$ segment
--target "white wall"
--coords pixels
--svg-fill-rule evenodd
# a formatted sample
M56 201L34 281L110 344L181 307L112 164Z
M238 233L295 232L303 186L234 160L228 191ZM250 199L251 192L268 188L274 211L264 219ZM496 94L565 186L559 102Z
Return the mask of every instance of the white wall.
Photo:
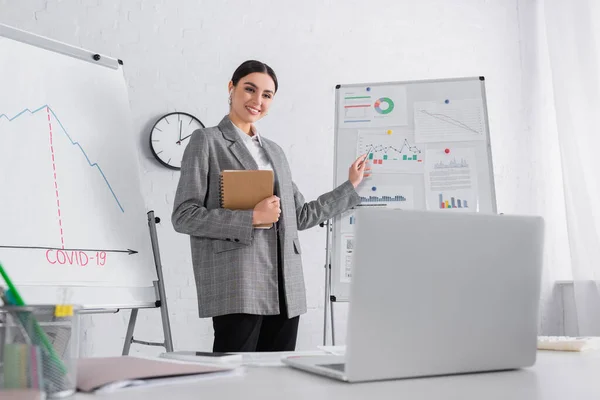
M485 75L499 212L535 213L539 195L535 188L535 162L522 100L527 80L520 53L520 23L517 0L381 0L377 2L330 0L283 1L279 0L179 1L40 0L23 2L0 0L0 22L122 59L130 92L131 110L141 158L142 186L149 209L164 219L158 231L160 242L175 348L211 349L212 327L209 320L198 320L187 237L174 233L169 220L178 174L162 168L151 157L147 143L149 130L159 115L176 110L191 112L207 125L215 125L227 111L227 84L235 67L249 57L269 63L279 76L280 88L269 116L260 124L263 134L279 143L286 152L297 184L309 200L332 188L334 89L336 83L391 81ZM325 231L320 227L301 233L308 291L309 312L301 318L298 349L306 349L322 343ZM125 332L126 314L85 317L84 355L119 354ZM163 338L157 310L141 311L137 328L141 340L159 340ZM346 306L336 307L338 337L342 343ZM153 354L161 350L134 345L131 351Z
M574 330L568 323L576 316L574 308L565 307L563 303L565 286L553 287L553 281L573 280L570 262L569 241L567 233L566 215L561 158L561 152L559 147L553 89L548 49L543 0L518 0L521 37L521 53L523 104L525 128L522 135L529 139L531 152L530 170L533 174L530 195L534 212L546 217L546 232L545 267L541 283L546 290L543 304L544 310L542 326L546 334L557 335Z

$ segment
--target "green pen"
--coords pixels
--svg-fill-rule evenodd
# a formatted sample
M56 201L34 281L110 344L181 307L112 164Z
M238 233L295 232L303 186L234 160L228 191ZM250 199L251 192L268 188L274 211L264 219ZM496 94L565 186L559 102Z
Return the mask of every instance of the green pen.
M15 301L15 305L22 306L26 305L25 304L22 298L18 292L16 288L8 276L3 267L1 263L0 264L0 275L3 275L2 276L13 296Z

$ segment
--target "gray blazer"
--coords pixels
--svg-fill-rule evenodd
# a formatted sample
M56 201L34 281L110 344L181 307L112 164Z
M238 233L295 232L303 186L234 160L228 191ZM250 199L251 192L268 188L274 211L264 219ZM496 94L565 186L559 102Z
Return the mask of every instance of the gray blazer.
M276 229L252 229L252 210L229 210L220 208L219 199L220 192L219 179L221 170L242 169L258 169L257 165L227 115L217 126L198 130L194 132L183 155L180 179L177 188L172 216L172 223L176 231L190 236L193 267L198 296L200 318L236 313L243 313L261 315L279 315L277 256L277 234L283 262L282 268L288 316L293 317L306 312L306 297L298 230L308 229L358 204L360 199L352 184L347 181L332 191L322 195L316 200L307 203L292 180L291 172L283 150L275 143L262 137L263 147L273 167L275 176L275 194L279 196L282 213Z

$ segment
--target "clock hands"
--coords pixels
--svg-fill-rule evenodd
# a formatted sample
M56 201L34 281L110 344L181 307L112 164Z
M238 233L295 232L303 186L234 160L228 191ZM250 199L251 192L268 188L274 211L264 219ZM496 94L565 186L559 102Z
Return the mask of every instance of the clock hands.
M187 139L191 136L193 135L191 134L189 135L188 135L185 137L180 139L180 140L175 143L180 144L181 144L181 142Z
M182 132L182 122L183 121L179 120L179 142L178 140L177 144L181 144L181 140L182 140L181 136Z

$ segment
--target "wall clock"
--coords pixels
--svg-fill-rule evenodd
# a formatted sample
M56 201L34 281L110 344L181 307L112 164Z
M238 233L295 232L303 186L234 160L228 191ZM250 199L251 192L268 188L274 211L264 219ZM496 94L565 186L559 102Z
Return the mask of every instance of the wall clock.
M162 166L176 170L180 170L182 156L191 136L194 131L205 127L203 123L195 117L187 113L181 112L174 112L162 116L155 123L150 133L150 146L152 153Z

